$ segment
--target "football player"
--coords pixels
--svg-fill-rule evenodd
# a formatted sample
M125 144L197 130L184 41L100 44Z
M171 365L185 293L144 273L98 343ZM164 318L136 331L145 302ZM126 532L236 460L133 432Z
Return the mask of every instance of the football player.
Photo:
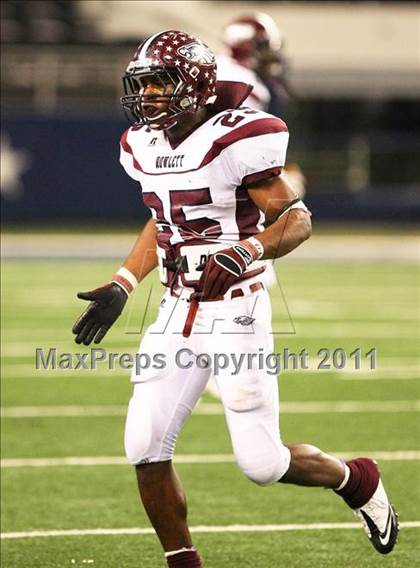
M283 39L279 29L274 20L267 14L258 12L239 16L224 27L223 40L228 53L217 56L218 80L234 80L250 84L253 88L245 104L253 108L270 112L277 116L282 116L289 99L296 97L287 78L287 63L283 51ZM286 182L291 185L299 197L304 197L306 180L298 164L290 164L282 170L282 175Z
M234 80L252 85L253 89L244 103L253 108L270 112L279 117L284 116L284 111L289 99L295 97L287 79L286 62L283 51L283 39L279 29L274 20L268 14L257 12L242 15L234 19L224 28L223 41L228 53L217 56L217 68L218 80ZM299 197L303 198L306 191L306 179L299 165L295 163L290 163L282 169L282 177ZM271 288L277 282L273 263L267 263L264 278L265 283ZM208 388L213 395L217 397L217 391L210 380Z
M204 389L212 370L210 363L216 354L243 354L248 362L237 374L228 358L216 377L237 462L244 475L260 486L282 483L330 488L340 495L361 520L374 547L384 555L393 549L398 533L397 517L385 494L377 464L367 457L343 462L308 444L284 444L279 434L279 406L277 377L249 362L261 353L273 353L270 300L261 278L267 259L284 256L305 241L311 234L310 216L304 204L280 176L285 160L289 132L283 120L243 105L251 90L246 84L216 81L215 56L199 39L175 30L154 34L138 48L124 75L125 96L120 100L134 123L121 138L121 162L128 175L139 182L143 198L152 214L124 263L108 284L89 292L79 293L77 297L91 302L72 328L78 344L99 343L118 317L137 283L157 266L166 291L156 320L147 330L140 345L139 353L165 353L168 364L132 371L133 391L126 419L125 448L128 460L135 467L141 500L161 542L168 566L189 568L203 566L188 529L186 500L172 461L177 437ZM271 225L264 230L264 219L270 219ZM208 354L208 361L203 364L202 353Z
M218 80L228 80L234 78L250 84L254 87L246 102L249 106L267 111L273 94L277 100L277 106L281 105L288 96L290 88L286 78L282 38L279 30L275 22L268 14L260 13L252 13L235 18L224 28L223 37L224 44L229 54L217 56Z

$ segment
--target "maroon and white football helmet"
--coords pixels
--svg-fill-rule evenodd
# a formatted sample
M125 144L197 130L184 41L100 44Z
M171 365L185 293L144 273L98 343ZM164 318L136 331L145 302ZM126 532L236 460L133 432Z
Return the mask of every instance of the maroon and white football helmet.
M121 99L121 103L130 121L136 124L143 124L153 129L160 130L169 129L177 123L180 117L187 113L193 113L206 105L215 102L216 78L216 62L214 54L201 40L182 31L169 30L157 33L150 37L139 46L127 68L123 80L125 95ZM164 86L163 94L145 94L145 88L150 82ZM162 113L150 115L147 111L147 103L165 103Z
M230 51L231 56L245 66L252 69L257 70L260 64L260 60L262 57L280 61L280 53L282 45L282 39L278 27L272 18L268 14L260 13L255 13L248 15L240 16L229 23L224 30L224 42Z

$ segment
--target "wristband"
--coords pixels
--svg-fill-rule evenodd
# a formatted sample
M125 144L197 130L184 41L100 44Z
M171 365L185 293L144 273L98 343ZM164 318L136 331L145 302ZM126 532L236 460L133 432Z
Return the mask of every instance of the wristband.
M256 257L255 260L257 260L261 259L264 254L264 248L261 242L256 238L252 236L252 237L249 238L245 240L255 249L256 253Z
M137 278L129 270L122 266L113 277L112 282L116 283L122 287L125 292L129 295L133 292L136 287L138 283Z
M298 198L296 198L291 202L281 211L276 220L282 216L287 212L291 211L293 209L301 209L307 212L311 215L310 211L308 209L302 200Z

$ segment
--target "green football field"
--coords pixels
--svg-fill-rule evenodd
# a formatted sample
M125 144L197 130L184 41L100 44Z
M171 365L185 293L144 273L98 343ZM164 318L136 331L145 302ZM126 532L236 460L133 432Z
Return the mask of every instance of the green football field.
M420 470L419 307L420 273L415 262L309 262L285 260L278 265L279 285L272 291L276 353L307 351L308 369L280 373L281 427L285 442L309 442L339 456L371 455L378 459L385 484L400 515L402 529L397 547L389 557L381 557L373 549L349 509L330 491L278 485L261 489L247 480L235 465L221 409L217 400L207 393L186 426L177 446L178 470L188 495L190 524L194 533L194 541L209 568L347 567L412 567L420 564ZM106 282L118 264L114 261L70 261L10 260L3 264L2 415L2 567L29 567L164 567L161 550L138 500L134 471L124 463L122 442L126 404L131 392L127 371L99 364L97 370L36 370L35 349L57 348L58 353L90 352L74 345L70 329L83 304L75 298L76 292ZM110 352L135 353L142 327L153 318L161 291L154 274L141 285L123 315L102 344ZM328 348L330 369L317 369L323 356ZM333 369L333 363L341 365L346 354L344 369ZM355 349L360 355L360 370L356 366ZM150 295L150 309L143 315Z

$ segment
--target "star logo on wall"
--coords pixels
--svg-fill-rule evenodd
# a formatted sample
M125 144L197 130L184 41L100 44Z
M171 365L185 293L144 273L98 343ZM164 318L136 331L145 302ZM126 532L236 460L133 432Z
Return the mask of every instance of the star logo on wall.
M22 180L22 175L29 169L31 162L30 156L28 151L21 149L13 148L10 138L6 133L1 133L1 166L0 187L2 196L11 199L19 198L23 193L24 188Z

